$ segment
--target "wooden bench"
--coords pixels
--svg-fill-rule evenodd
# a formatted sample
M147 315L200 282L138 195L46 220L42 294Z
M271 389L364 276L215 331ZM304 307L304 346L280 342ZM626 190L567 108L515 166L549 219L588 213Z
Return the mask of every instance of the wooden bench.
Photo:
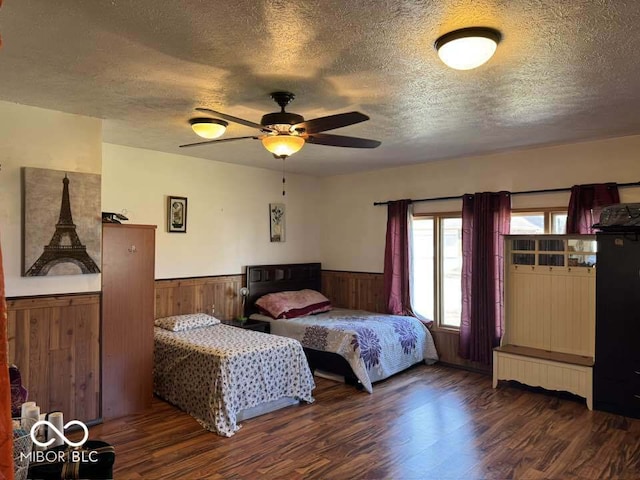
M589 410L593 409L592 369L594 362L593 357L577 355L515 345L503 345L494 349L493 356L493 388L497 387L499 380L514 380L530 386L538 386L549 390L566 391L585 398Z

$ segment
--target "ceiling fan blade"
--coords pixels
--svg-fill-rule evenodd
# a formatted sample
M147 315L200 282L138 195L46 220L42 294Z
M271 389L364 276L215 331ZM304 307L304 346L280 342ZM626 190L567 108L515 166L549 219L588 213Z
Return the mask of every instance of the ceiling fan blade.
M375 148L382 144L380 141L355 137L319 133L315 134L309 135L306 141L310 143L329 146L357 148Z
M293 125L290 130L304 129L305 133L312 134L339 128L369 120L368 116L359 112L351 112L338 114L312 119Z
M189 144L179 145L180 148L197 146L215 143L219 143L232 141L244 139L257 139L260 137L252 136L246 136L242 137L237 137L221 139L217 139L199 142Z
M273 130L260 124L243 119L219 112L211 109L198 107L195 110L213 115L229 121L250 127L255 128L259 130L272 132Z

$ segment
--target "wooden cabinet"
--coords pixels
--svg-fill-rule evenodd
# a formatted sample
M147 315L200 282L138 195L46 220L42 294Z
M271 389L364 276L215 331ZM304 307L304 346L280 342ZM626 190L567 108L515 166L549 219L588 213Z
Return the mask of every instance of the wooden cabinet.
M588 409L592 408L592 372L595 338L595 279L596 245L594 236L529 235L525 236L506 236L505 325L501 346L494 349L493 386L497 386L498 380L515 380L528 385L537 386L552 390L567 391L586 398Z
M153 387L152 369L153 361L154 281L155 247L155 226L124 224L103 224L102 291L102 417L108 419L143 411L151 406Z
M15 298L7 301L8 317L9 361L20 367L23 383L29 392L29 400L37 402L43 412L61 411L67 420L75 419L90 424L99 422L100 413L100 294L90 293Z
M634 417L640 419L640 228L634 232L616 233L601 233L597 234L598 250L596 316L596 360L594 370L594 390L595 404L597 409Z

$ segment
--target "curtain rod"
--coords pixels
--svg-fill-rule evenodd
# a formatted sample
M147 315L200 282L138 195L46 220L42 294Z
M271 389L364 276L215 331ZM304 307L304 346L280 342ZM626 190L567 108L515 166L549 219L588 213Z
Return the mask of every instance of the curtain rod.
M511 195L536 194L553 193L571 191L571 186L567 188L559 188L523 191L515 192L511 192ZM456 195L458 196L437 197L417 199L411 199L411 203L434 201L440 201L462 199L465 195ZM631 182L629 183L621 183L617 184L618 188L635 187L640 187L640 182ZM381 202L374 202L373 205L376 206L387 205L392 201L385 201ZM607 183L616 183L614 182L604 182ZM595 184L587 184L591 186Z

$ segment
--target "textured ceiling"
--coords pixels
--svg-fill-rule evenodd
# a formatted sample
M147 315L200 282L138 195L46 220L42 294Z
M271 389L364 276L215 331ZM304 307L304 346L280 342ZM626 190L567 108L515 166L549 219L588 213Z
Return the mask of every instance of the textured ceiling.
M142 0L8 0L0 11L0 30L4 44L0 54L0 99L104 119L104 141L239 164L278 169L282 166L255 139L180 150L177 145L198 141L187 124L198 105L259 122L262 114L278 110L267 94L276 90L290 90L298 96L288 109L307 118L354 110L369 114L371 121L330 132L381 140L383 145L374 151L309 145L287 161L288 171L319 175L339 174L530 146L640 133L640 3L636 0L417 0L409 1L355 0L204 0L174 1ZM432 42L440 35L454 29L478 25L495 27L504 35L493 60L478 69L464 72L449 69L439 61ZM224 136L253 135L255 130L232 123Z

